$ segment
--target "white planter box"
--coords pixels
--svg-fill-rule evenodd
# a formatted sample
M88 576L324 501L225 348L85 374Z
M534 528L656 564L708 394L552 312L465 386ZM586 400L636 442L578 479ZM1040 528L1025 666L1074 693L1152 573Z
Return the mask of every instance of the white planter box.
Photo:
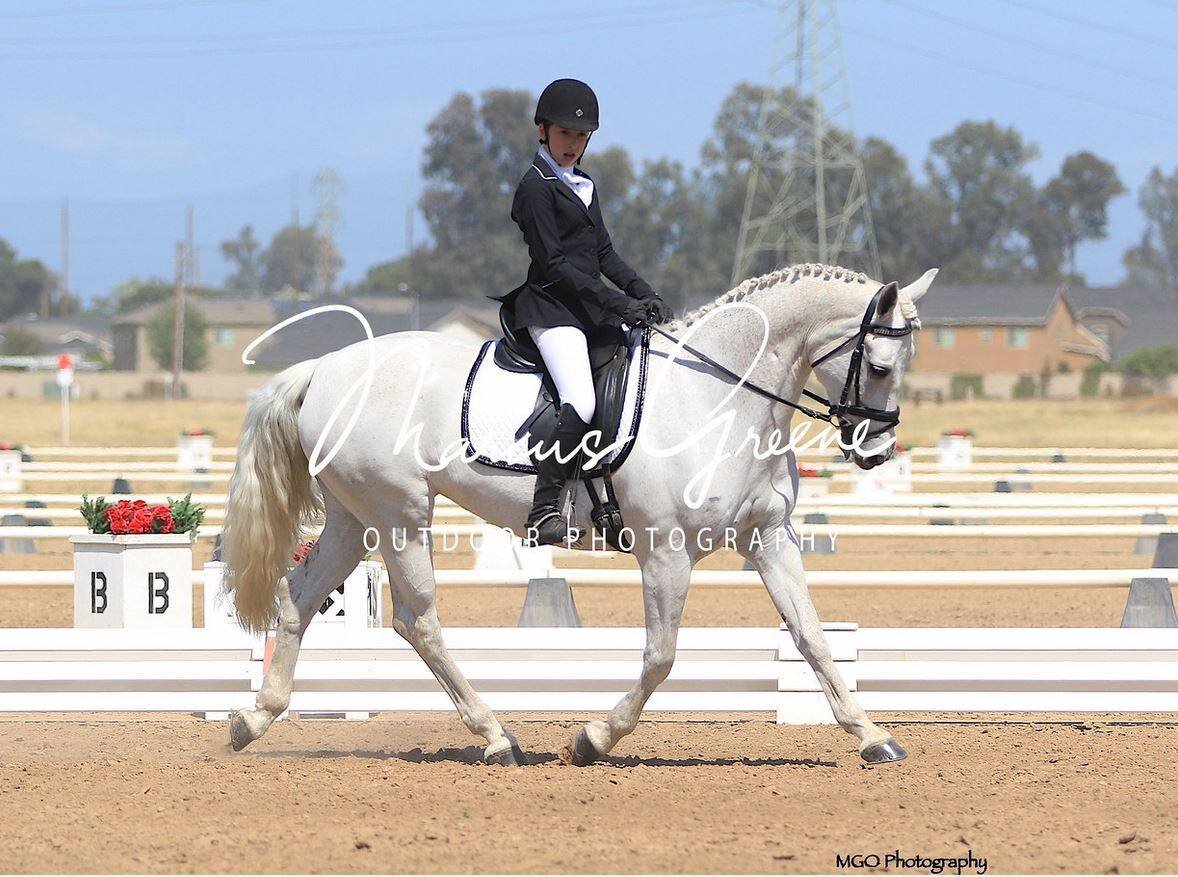
M972 464L972 455L973 441L972 437L941 435L938 440L939 455L938 460L939 466L945 468L954 468L967 467Z
M805 477L799 477L798 496L798 500L802 500L827 496L832 478L807 476Z
M348 629L381 627L384 622L380 598L383 581L383 565L376 561L363 561L353 571L329 596L311 623L341 623ZM209 628L238 627L230 595L222 588L225 564L221 561L212 561L204 564L204 627Z
M907 450L870 470L855 469L855 484L852 493L863 496L883 496L900 493L912 493L911 470L911 454Z
M90 534L69 538L74 547L74 625L80 628L192 628L192 543L188 534L152 534L134 535Z
M20 451L12 450L2 450L0 454L0 492L8 492L19 493L23 491L22 476L22 459Z
M181 435L178 440L177 448L178 454L178 466L194 470L198 468L209 469L212 461L213 436L206 435L186 436Z

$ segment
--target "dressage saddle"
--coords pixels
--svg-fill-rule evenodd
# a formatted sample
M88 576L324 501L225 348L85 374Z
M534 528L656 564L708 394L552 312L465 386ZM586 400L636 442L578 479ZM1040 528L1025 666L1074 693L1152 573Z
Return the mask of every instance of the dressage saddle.
M600 430L601 438L587 436L583 445L595 453L618 439L632 348L644 344L647 331L603 325L590 334L588 351L596 399L595 412L589 425L590 431ZM542 356L527 330L516 332L511 328L510 305L505 304L500 311L500 322L503 335L494 345L494 362L503 370L539 374L541 380L533 410L515 432L516 440L529 433L532 448L550 447L560 405L558 392L544 366ZM611 547L622 552L620 533L624 525L612 483L611 473L622 465L632 446L630 441L609 464L603 456L591 470L582 470L585 452L581 451L576 460L574 470L584 483L593 502L592 519ZM607 499L602 500L593 482L593 478L602 478Z

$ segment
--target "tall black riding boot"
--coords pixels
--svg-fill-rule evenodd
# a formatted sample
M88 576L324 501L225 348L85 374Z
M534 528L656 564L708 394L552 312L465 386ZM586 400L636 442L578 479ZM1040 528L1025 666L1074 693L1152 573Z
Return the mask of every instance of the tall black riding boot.
M564 403L560 409L552 439L545 447L556 445L557 452L536 460L538 475L534 492L533 507L525 524L524 544L528 546L574 542L581 536L579 528L568 526L562 516L559 503L566 481L575 474L584 455L578 452L564 464L556 456L565 457L578 447L589 427L579 416L572 404Z

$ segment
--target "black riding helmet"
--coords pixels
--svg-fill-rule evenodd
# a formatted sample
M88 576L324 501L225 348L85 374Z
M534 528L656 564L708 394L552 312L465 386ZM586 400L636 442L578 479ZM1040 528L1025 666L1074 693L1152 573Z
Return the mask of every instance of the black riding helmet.
M555 124L570 129L594 132L599 126L599 108L596 96L590 87L582 81L567 78L553 81L542 91L537 104L534 121L537 125L545 123Z

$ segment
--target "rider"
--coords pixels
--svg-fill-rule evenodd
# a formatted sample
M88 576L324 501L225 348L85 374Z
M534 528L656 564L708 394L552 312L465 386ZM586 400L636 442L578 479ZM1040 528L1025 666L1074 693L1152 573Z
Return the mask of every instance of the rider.
M532 259L525 284L497 299L513 306L512 331L528 328L556 388L560 405L553 437L557 451L535 461L538 474L524 542L530 546L577 540L579 531L566 525L556 504L567 480L572 475L579 455L573 453L588 430L595 410L595 394L588 353L589 338L600 330L617 331L621 323L634 327L673 319L671 309L614 250L603 221L595 181L577 166L598 123L598 100L588 85L576 79L559 79L549 84L540 95L534 117L541 145L515 191L511 216L520 228ZM623 292L606 285L600 278L602 273Z

